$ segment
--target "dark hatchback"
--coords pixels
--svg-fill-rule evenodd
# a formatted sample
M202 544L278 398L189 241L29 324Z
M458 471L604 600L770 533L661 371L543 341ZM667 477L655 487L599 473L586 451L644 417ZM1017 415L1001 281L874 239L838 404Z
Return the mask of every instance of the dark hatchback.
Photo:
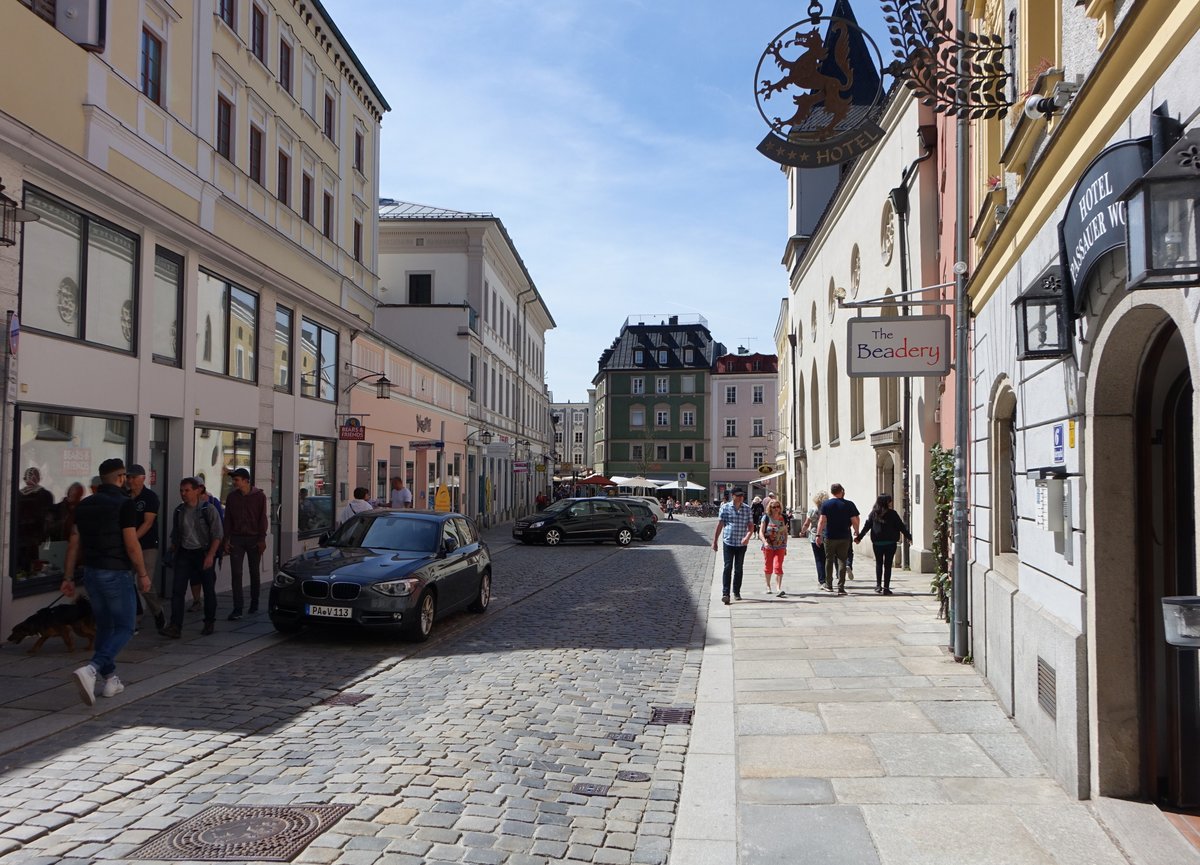
M553 546L566 541L592 541L597 543L611 540L622 546L630 545L636 534L636 520L629 507L623 503L604 497L562 499L551 505L544 511L519 520L514 525L512 536L523 543L541 542Z
M398 628L413 639L424 640L430 636L435 620L462 608L482 614L490 602L492 573L490 554L472 521L461 514L376 509L358 514L322 540L321 547L291 559L281 567L270 589L269 614L275 629L290 633L309 623Z

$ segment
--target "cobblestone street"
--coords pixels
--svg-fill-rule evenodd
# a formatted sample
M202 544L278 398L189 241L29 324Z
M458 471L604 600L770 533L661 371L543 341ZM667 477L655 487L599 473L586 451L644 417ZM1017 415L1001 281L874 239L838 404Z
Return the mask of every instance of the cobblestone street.
M711 520L667 525L657 542L624 548L586 544L556 548L511 546L492 534L496 597L487 615L455 617L440 623L432 642L420 647L380 637L310 632L0 756L0 863L78 863L123 860L154 835L213 805L345 805L350 811L293 860L311 863L539 863L575 861L618 864L666 862L680 792L689 727L649 724L652 706L691 707L695 701L712 573ZM578 783L612 785L606 796L571 793ZM644 773L649 780L617 780L620 770Z

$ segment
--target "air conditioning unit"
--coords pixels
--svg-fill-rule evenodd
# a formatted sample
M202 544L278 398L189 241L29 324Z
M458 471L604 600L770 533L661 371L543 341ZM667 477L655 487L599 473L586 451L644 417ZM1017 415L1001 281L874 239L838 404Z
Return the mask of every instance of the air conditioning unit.
M56 7L56 26L58 30L85 49L91 51L100 52L104 50L106 36L107 0L58 0Z

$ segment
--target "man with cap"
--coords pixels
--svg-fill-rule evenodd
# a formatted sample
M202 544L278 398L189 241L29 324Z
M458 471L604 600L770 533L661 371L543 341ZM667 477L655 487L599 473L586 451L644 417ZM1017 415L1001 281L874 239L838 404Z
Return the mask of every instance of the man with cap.
M243 588L243 555L248 560L250 591L248 611L252 614L258 611L260 587L260 570L261 558L266 546L266 537L268 529L267 502L264 491L251 485L251 476L246 468L238 467L231 474L234 490L226 497L224 523L224 547L229 556L232 578L233 610L227 619L234 621L241 619L244 607Z
M64 567L66 576L60 589L65 596L74 598L76 587L73 578L77 561L82 557L82 577L92 607L97 629L92 662L75 670L73 674L84 704L94 705L97 685L102 683L101 695L111 698L125 689L116 673L115 659L133 635L136 617L136 591L149 591L150 583L136 531L141 522L133 502L121 488L127 476L123 460L114 458L103 461L98 469L101 483L96 493L80 501L75 512L75 523L70 533Z
M157 516L160 510L160 500L156 493L146 485L146 472L143 466L132 463L127 470L127 483L130 495L141 522L136 530L147 572L153 580L158 561L159 529L157 522ZM152 589L141 593L142 604L154 617L156 629L162 629L166 622L162 603L156 592Z
M722 602L728 605L730 601L731 577L733 597L737 600L741 600L740 590L743 578L743 567L745 555L752 528L752 511L745 501L745 491L740 488L732 490L732 502L722 503L718 516L718 522L714 536L712 547L714 551L718 550L718 541L723 542L724 564L722 578Z

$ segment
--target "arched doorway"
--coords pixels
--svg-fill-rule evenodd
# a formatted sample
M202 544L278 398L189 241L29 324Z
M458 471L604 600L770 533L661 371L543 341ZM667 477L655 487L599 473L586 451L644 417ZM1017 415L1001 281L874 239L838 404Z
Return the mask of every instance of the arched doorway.
M1166 595L1197 594L1195 542L1196 503L1192 379L1184 336L1164 309L1145 305L1125 310L1103 337L1091 390L1089 484L1094 519L1090 522L1089 557L1094 567L1094 584L1089 590L1091 602L1092 705L1095 712L1093 794L1143 799L1168 807L1200 807L1200 668L1196 652L1171 649L1164 640L1161 600Z

